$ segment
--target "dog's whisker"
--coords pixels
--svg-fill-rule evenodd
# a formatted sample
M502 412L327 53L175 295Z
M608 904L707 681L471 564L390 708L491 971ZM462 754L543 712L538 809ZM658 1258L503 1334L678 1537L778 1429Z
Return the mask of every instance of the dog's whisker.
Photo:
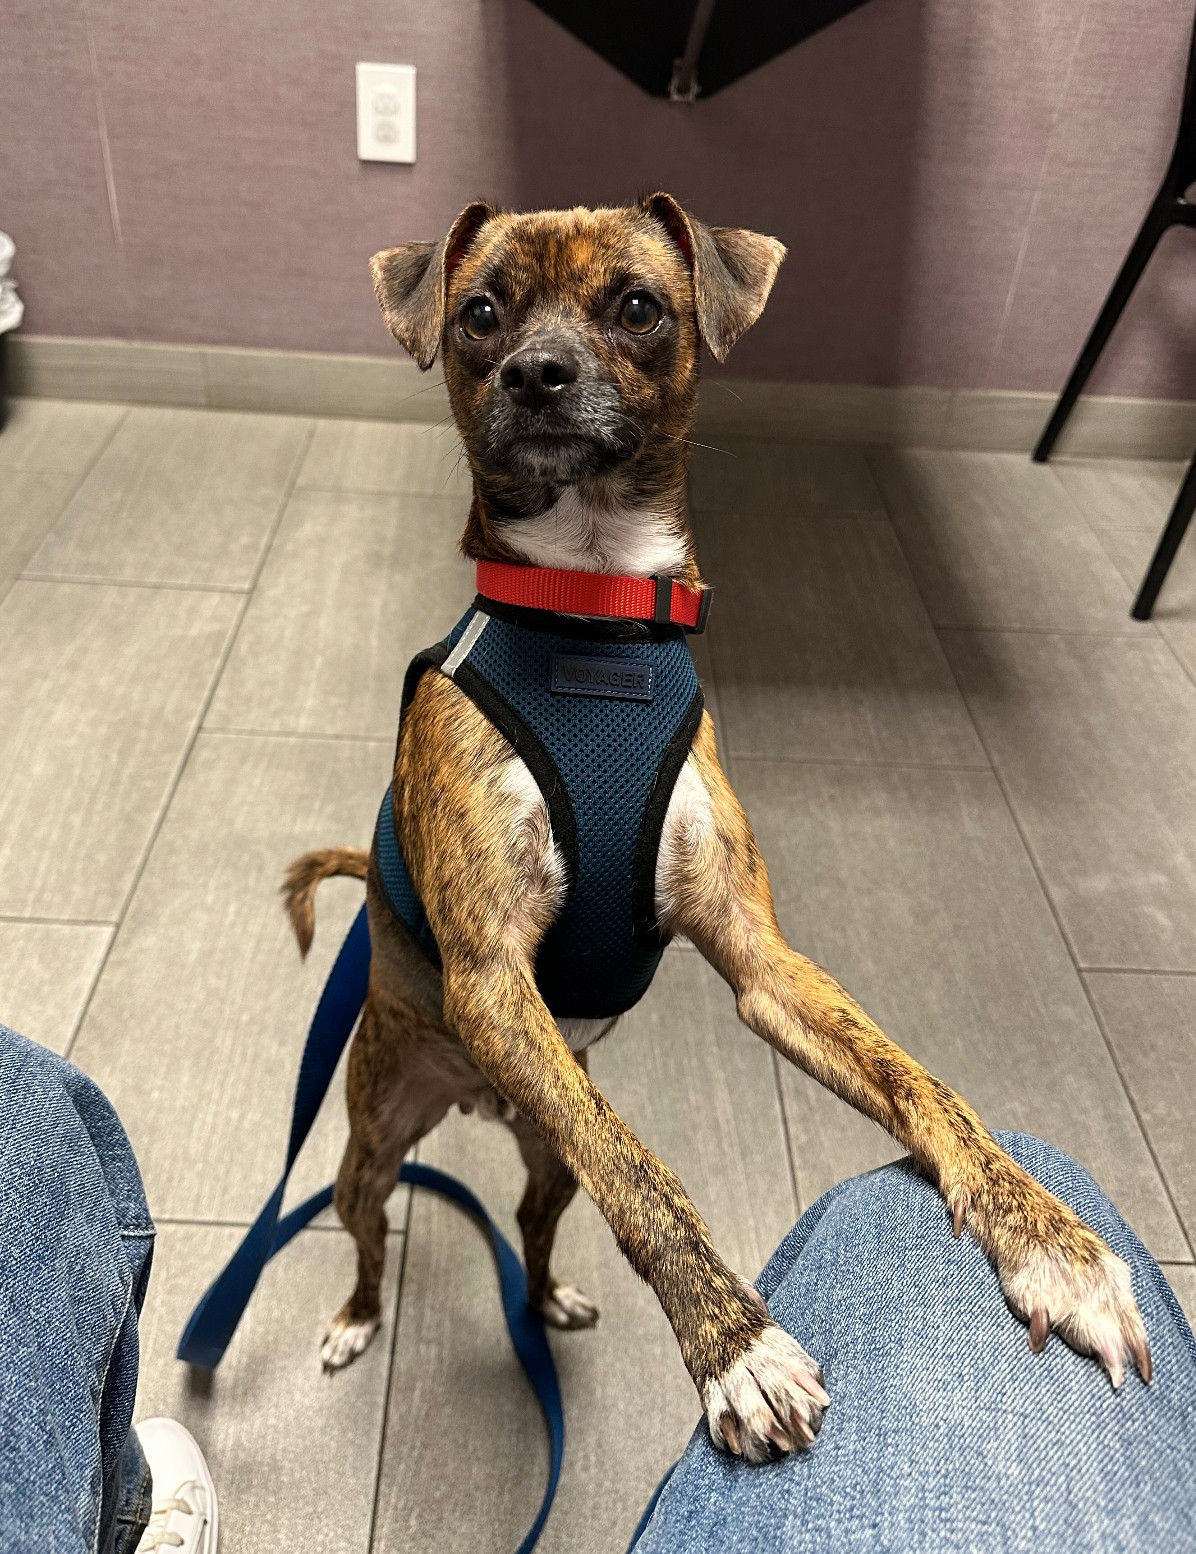
M414 390L404 396L395 403L398 404L404 404L415 398L420 397L428 393L438 390L443 390L444 386L442 382L432 382L417 390Z
M457 474L465 457L465 451L463 447L452 467L446 475L441 488L442 492Z

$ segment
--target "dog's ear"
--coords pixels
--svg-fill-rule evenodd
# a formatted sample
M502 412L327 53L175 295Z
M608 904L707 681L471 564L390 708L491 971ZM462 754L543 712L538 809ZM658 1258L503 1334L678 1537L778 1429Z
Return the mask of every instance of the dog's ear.
M701 336L717 361L722 362L737 339L756 321L764 307L787 248L776 239L739 228L708 227L687 215L674 197L660 191L644 198L640 207L663 226L684 257L692 273L697 322Z
M444 327L447 290L450 276L486 222L496 215L495 207L478 199L464 209L440 243L415 242L375 253L370 262L374 290L388 329L424 371L432 366L439 348Z

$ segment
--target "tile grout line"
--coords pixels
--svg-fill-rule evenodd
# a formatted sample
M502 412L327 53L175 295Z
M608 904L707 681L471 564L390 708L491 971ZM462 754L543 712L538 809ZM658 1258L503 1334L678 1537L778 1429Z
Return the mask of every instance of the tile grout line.
M794 1200L793 1207L799 1219L804 1211L796 1154L792 1139L789 1119L780 1069L780 1056L774 1047L771 1052L773 1080L779 1107L791 1186Z
M728 733L723 735L728 779L738 792L738 768L741 761L819 769L833 768L881 771L888 770L962 770L992 775L991 759L981 740L979 745L989 765L979 763L944 766L933 763L892 763L813 757L793 759L750 755L735 751ZM865 450L860 455L870 481L880 500L880 511L873 516L883 524L892 536L915 597L921 605L928 626L947 673L955 679L930 617L928 608L914 577L882 489ZM798 1155L779 1067L780 1057L773 1049L773 1082L779 1105L791 1185L799 1218L804 1209ZM715 694L720 712L723 706L723 690L714 638L709 637L707 647ZM970 714L956 682L956 692L969 718Z
M39 540L36 548L28 559L32 560L50 534L58 524L101 458L125 423L132 408L126 404L122 408L107 435L103 437L89 459L85 461L78 474L78 478L48 527ZM10 594L15 583L23 578L23 571L18 571L6 586L0 589L0 604ZM16 470L24 470L25 466L17 465ZM32 473L44 473L35 468Z
M827 757L807 755L786 756L730 750L728 741L728 751L733 762L747 762L756 764L824 768L846 768L874 771L968 772L990 774L992 769L989 763L974 762L890 761L843 757Z
M1196 968L1138 967L1118 965L1077 964L1081 974L1114 975L1137 975L1196 978Z
M205 584L166 580L153 580L78 574L39 573L23 570L18 576L19 581L42 583L54 583L79 586L115 587L159 591L183 591L238 596L247 595L250 591L249 587L219 584Z
M146 840L118 909L116 927L102 960L96 979L81 1009L73 1036L62 1056L69 1059L77 1037L86 1018L113 949L118 939L121 926L148 864L201 729L203 713L209 704L243 620L248 604L248 596L244 596L231 630L220 654L207 690L178 757Z
M824 523L837 526L846 523L878 524L890 522L888 511L882 508L867 508L850 504L838 505L829 504L797 503L789 509L788 517L803 522ZM687 514L693 521L691 525L698 541L702 540L702 525L704 520L750 519L761 520L775 519L775 510L761 503L747 503L732 505L728 503L707 503L698 499L687 501ZM867 473L875 486L875 479L869 466Z
M1067 504L1080 519L1088 531L1097 541L1106 556L1109 556L1100 540L1099 530L1090 520L1087 513L1065 482L1060 479L1055 469L1048 461L1047 468L1055 488L1061 491ZM1145 626L1157 639L1165 641L1154 620L1143 622L1134 622L1135 626L1140 627ZM1135 596L1131 585L1125 584L1130 593L1131 604ZM1121 576L1120 572L1114 564L1114 570Z
M992 770L991 758L981 742L985 762L962 762L958 763L881 761L810 756L782 757L755 754L736 750L728 733L723 733L722 744L731 763L743 760L808 766L855 767L866 770L950 770L988 772ZM884 525L892 536L905 570L905 575L923 611L923 615L945 669L951 671L927 604L918 585L866 448L859 452L873 487L880 497L881 510L871 517ZM711 636L707 647L721 712L722 703L716 650ZM957 695L963 700L956 684Z
M1137 623L1127 618L1129 623L1116 630L1087 627L1031 626L1013 624L993 625L959 622L941 622L932 617L930 604L926 599L906 555L907 567L935 631L968 631L992 634L1012 633L1054 636L1071 636L1141 640L1143 633L1137 629L1139 625L1153 626L1153 622ZM1088 531L1099 544L1099 535L1071 493L1049 464L1047 469L1054 488L1063 498L1066 506L1079 517ZM1119 582L1128 590L1128 586L1102 546L1101 550ZM894 522L893 528L904 556L906 551ZM1163 640L1156 626L1153 633L1157 639ZM948 452L965 450L937 450Z
M1140 625L1150 625L1154 623L1134 623L1121 630L1089 628L1046 626L968 624L955 622L940 623L932 622L935 632L968 632L980 634L1010 634L1061 637L1075 637L1114 640L1140 641L1145 634L1136 628Z
M1039 863L1011 799L1008 789L984 737L972 707L963 691L955 666L944 650L940 640L940 650L980 745L988 760L999 791L1065 949L1134 1119L1138 1127L1181 1235L1190 1252L1196 1257L1196 1247L1177 1206L1171 1186L1116 1055L1113 1045L1079 964L1079 957L1047 885ZM912 569L895 523L893 527L899 549L912 576ZM914 585L929 615L929 608L914 576ZM948 628L935 627L936 634Z
M1118 533L1138 533L1147 532L1140 529L1128 529L1105 525L1098 526L1093 523L1065 482L1061 481L1053 467L1048 466L1055 483L1063 492L1069 503L1104 549L1101 539L1102 531ZM1136 623L1152 629L1157 639L1162 642L1185 676L1196 686L1196 673L1177 652L1166 633L1158 626L1153 616L1149 621ZM1155 543L1157 547L1158 540L1156 536Z
M120 411L106 435L102 437L95 450L80 468L77 480L66 499L55 523L74 499L83 483L87 479L122 427L135 407L131 404L108 401L54 400L55 403L77 406L88 404L108 404ZM51 466L17 464L0 466L1 469L38 474L53 474L55 469ZM35 396L23 396L27 399Z
M367 1554L373 1553L381 1493L385 1447L390 1415L390 1403L394 1379L393 1370L396 1358L403 1297L406 1279L406 1262L411 1239L411 1221L415 1191L409 1187L405 1207L395 1296L392 1314L392 1327L385 1371L385 1380L377 1441L374 1481L366 1543Z
M1039 863L1017 813L1005 783L994 760L993 773L1007 809L1068 956L1129 1107L1138 1127L1182 1237L1190 1252L1196 1257L1196 1249L1148 1130L1080 965L1079 958L1049 889ZM981 744L987 750L979 725L960 687L959 688ZM948 660L952 675L960 686L953 666Z
M786 1156L788 1174L793 1198L792 1208L800 1219L803 1208L797 1150L790 1126L790 1122L780 1070L780 1055L773 1047L770 1051L772 1080L779 1111ZM739 757L727 749L727 778L735 792L737 787L736 780ZM712 656L712 670L715 680L715 689L717 694L717 673Z
M323 485L301 482L296 485L293 495L304 496L309 494L338 496L338 495L384 499L398 497L452 504L459 509L469 493L426 492L401 486L378 488L359 487L340 484Z
M210 1228L221 1229L248 1230L253 1222L247 1219L210 1218L194 1215L168 1215L154 1214L153 1219L155 1227ZM301 1233L334 1234L351 1236L341 1223L326 1223L312 1222L302 1227ZM387 1237L400 1238L406 1233L402 1230L389 1227Z
M395 736L391 735L322 732L298 729L267 729L248 727L211 725L205 723L203 729L205 735L234 738L264 738L349 743L393 745Z
M58 917L32 914L0 913L0 923L76 927L104 927L115 928L118 924L116 919L101 919Z
M83 1020L86 1010L89 1006L100 977L106 963L107 955L116 936L117 928L115 924L107 925L110 929L104 949L89 980L75 1018L72 1022L64 1046L64 1055L69 1053L73 1046Z
M63 1056L69 1058L89 1011L113 950L119 939L120 928L145 872L202 729L203 723L239 634L263 568L298 476L298 472L314 434L315 424L313 420L308 427L307 437L297 455L292 474L281 495L276 513L247 592L239 597L241 602L212 675L178 759L148 837L123 898L117 917L117 925L103 956L93 984L81 1008L74 1032Z
M1132 1091L1116 1053L1115 1047L1088 982L1087 978L1077 965L1077 972L1087 1000L1134 1115L1139 1125L1175 1218L1190 1253L1196 1260L1196 1242L1180 1210Z

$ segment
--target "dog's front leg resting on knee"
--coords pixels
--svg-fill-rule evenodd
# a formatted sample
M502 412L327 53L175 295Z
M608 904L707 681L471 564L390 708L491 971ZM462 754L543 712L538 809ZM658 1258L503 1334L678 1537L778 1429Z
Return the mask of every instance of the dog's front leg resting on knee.
M968 1224L992 1260L1011 1308L1030 1328L1030 1346L1039 1351L1053 1328L1075 1349L1099 1359L1117 1387L1131 1364L1149 1381L1151 1366L1145 1330L1130 1287L1129 1269L1091 1229L1002 1150L970 1105L892 1042L828 973L787 945L777 924L768 877L750 826L717 761L712 727L706 721L694 744L693 773L708 795L704 824L689 827L669 857L670 877L658 883L658 892L672 905L670 926L686 933L733 987L740 1017L784 1056L882 1126L905 1147L946 1198L956 1235Z
M531 965L509 956L445 965L445 1014L491 1083L532 1122L602 1212L629 1262L654 1290L675 1331L686 1364L702 1398L715 1439L755 1461L808 1444L819 1427L827 1399L819 1368L798 1344L770 1322L760 1299L719 1257L702 1220L673 1172L656 1159L618 1116L570 1052L536 990Z

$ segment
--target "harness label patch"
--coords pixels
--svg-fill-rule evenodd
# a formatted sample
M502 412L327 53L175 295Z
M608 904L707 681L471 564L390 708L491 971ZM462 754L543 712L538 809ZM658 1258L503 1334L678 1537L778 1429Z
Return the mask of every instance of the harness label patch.
M654 694L654 666L651 662L609 657L605 658L582 657L554 654L552 661L551 690L556 693L652 702Z

